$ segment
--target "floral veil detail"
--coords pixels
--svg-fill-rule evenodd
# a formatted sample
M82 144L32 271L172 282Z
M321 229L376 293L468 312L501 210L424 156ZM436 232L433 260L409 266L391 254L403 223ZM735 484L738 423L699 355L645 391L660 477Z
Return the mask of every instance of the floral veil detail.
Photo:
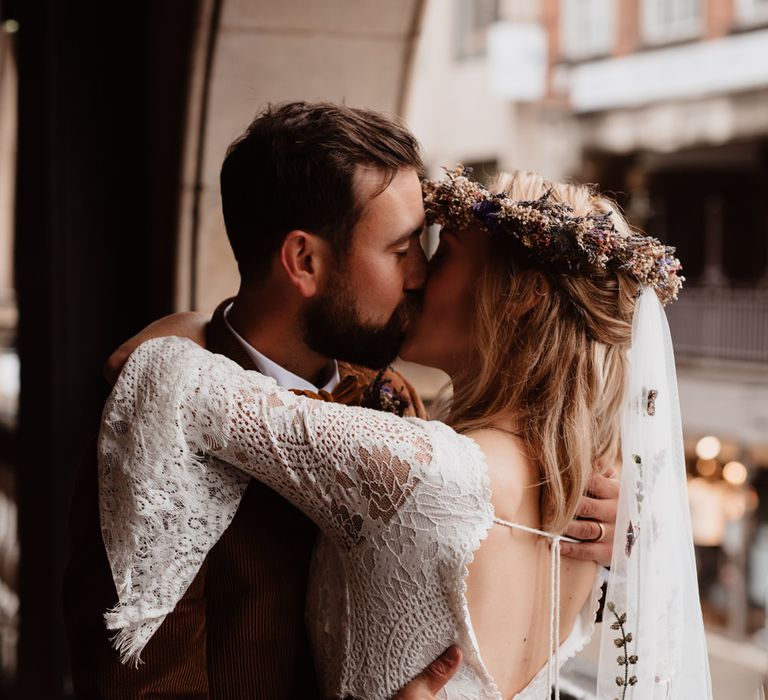
M642 286L653 287L663 305L676 300L684 279L680 274L682 267L672 248L651 237L636 233L626 236L617 231L609 214L577 216L571 207L554 199L549 191L536 200L526 201L514 200L503 194L493 194L480 184L469 179L470 170L459 164L441 180L425 180L422 185L427 222L444 225L450 223L464 227L479 224L492 235L508 235L520 243L532 261L564 270L588 272L592 269L620 271L636 279Z

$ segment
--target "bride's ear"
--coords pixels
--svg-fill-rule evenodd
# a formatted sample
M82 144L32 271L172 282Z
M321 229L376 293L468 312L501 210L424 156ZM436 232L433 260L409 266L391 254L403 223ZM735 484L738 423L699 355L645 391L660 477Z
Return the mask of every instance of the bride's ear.
M293 230L287 234L281 247L280 254L280 262L290 282L304 298L310 298L315 296L324 283L329 268L328 263L331 250L328 242L316 235L302 230Z
M532 307L550 294L551 288L549 279L544 275L540 273L536 273L534 280L534 285L532 293L532 302L530 308L534 308Z
M511 300L507 311L512 318L519 318L523 316L549 295L551 289L549 280L545 276L538 272L531 273L529 286L525 293L521 295L520 299Z

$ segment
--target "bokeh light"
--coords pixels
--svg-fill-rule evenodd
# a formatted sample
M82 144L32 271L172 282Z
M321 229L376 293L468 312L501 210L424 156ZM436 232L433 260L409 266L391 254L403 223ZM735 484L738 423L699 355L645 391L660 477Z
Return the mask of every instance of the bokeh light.
M735 461L731 461L726 464L723 469L723 478L728 482L734 485L740 485L746 482L748 474L746 467L742 463Z
M711 435L703 437L697 442L696 449L696 453L699 458L703 460L713 460L719 455L722 447L720 440L716 437Z

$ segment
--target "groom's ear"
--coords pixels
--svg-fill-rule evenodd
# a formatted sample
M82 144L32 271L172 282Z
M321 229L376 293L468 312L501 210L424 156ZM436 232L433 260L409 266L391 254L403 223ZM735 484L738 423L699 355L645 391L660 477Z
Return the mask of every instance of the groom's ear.
M287 234L281 247L280 254L280 262L290 282L304 298L309 298L315 296L325 280L329 257L331 253L329 243L316 235L305 231L293 230Z

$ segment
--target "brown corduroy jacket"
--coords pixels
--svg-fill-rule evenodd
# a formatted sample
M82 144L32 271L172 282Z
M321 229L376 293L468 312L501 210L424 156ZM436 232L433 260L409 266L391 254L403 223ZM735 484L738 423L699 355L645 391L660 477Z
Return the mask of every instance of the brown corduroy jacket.
M64 593L65 619L69 636L73 684L78 698L120 700L174 698L189 700L291 700L320 698L304 617L304 610L310 558L317 534L317 527L288 501L252 479L231 524L209 554L189 589L142 652L143 663L137 670L121 664L104 623L103 613L118 601L101 535L99 517L96 448L93 444L80 466L72 507L70 556L65 576ZM208 349L227 356L249 370L254 368L247 353L225 325L223 314L227 301L218 308L206 330ZM399 374L390 371L387 377L410 404L407 415L425 415L418 396ZM374 378L374 372L341 364L340 374Z

